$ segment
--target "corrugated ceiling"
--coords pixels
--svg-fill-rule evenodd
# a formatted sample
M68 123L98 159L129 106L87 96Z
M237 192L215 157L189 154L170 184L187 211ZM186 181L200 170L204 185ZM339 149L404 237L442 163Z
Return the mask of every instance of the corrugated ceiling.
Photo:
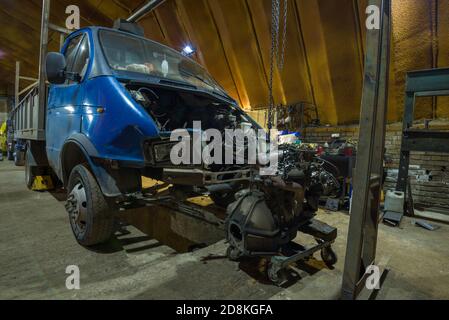
M363 77L363 70L365 10L368 0L289 0L287 44L285 69L280 72L276 70L274 91L276 103L288 104L307 102L316 104L323 124L341 124L357 122L359 115ZM248 109L258 109L267 107L270 48L271 0L168 0L155 11L140 21L148 37L179 50L190 43L198 49L196 57L242 106ZM402 118L405 72L409 70L449 66L449 0L393 0L393 35L389 119L394 122ZM20 60L27 75L36 76L37 70L41 0L0 0L0 87L11 87L14 77L15 60ZM81 8L82 26L95 25L111 26L114 19L127 16L146 1L138 0L52 0L51 19L53 23L64 25L66 5L76 4ZM436 116L449 118L449 100L443 97L437 100L427 99L419 103L417 113L419 117L430 118ZM58 34L52 32L51 49L56 51L59 41Z

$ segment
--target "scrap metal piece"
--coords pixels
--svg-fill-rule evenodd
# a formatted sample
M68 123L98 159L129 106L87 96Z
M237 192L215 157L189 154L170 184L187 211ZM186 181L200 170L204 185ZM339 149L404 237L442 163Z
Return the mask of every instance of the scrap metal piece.
M385 214L383 219L384 223L386 223L394 227L398 227L402 221L404 214L402 213L390 211L387 211Z
M416 220L414 223L416 226L421 227L427 230L431 231L435 231L441 228L438 226L433 225L429 223L425 222L421 220Z

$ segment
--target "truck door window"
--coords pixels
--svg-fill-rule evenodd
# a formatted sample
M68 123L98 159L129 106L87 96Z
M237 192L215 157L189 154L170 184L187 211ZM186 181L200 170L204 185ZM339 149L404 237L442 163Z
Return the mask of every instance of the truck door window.
M66 59L67 66L67 70L70 71L72 68L76 55L78 46L81 40L83 35L79 35L72 39L71 39L66 49L64 54Z
M81 77L82 79L85 76L89 62L89 43L88 38L89 37L85 36L82 41L80 45L73 65L72 72L74 72L78 73Z
M70 73L73 69L73 67L78 49L80 43L83 38L83 34L81 34L71 39L66 49L64 54L66 59L67 69ZM65 84L69 84L72 82L68 80L67 80Z

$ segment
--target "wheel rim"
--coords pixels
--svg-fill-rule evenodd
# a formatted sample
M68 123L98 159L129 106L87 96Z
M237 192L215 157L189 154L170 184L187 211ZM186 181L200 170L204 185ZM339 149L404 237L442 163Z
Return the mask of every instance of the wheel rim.
M324 262L328 265L333 266L337 261L337 257L334 251L330 248L323 248L323 250L321 252L321 256Z
M227 254L228 258L232 261L235 261L239 259L240 257L240 252L237 248L230 246L227 250Z
M322 257L325 262L329 262L329 261L331 257L331 255L328 249L326 248L325 247L322 251Z
M68 210L71 223L75 230L77 234L81 234L85 232L87 224L87 198L85 189L82 183L80 182L75 185L70 194L68 198Z

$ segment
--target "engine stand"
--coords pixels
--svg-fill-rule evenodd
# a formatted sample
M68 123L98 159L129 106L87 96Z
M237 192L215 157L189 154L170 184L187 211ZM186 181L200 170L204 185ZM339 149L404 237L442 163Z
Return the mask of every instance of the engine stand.
M274 256L272 257L267 271L269 280L280 286L286 282L285 277L283 277L283 272L296 262L309 258L316 252L321 251L321 257L327 266L332 267L337 261L337 256L331 247L337 236L337 229L315 219L310 221L310 223L300 227L298 231L313 236L317 240L318 244L309 248L301 249L299 245L293 242L291 242L282 248L281 253L283 255Z

